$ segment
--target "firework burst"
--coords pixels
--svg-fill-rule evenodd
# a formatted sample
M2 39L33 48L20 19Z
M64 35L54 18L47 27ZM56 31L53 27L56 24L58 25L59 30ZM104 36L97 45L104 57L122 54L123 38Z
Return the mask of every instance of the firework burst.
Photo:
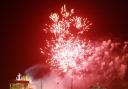
M127 50L128 46L126 41L124 46L120 43L114 43L110 40L101 42L92 42L85 39L87 38L81 38L81 35L83 35L83 33L89 30L92 24L87 18L84 18L77 16L74 15L74 9L72 9L69 11L66 10L66 6L65 5L61 8L61 12L60 14L56 13L52 13L49 17L52 22L51 24L47 24L45 29L43 30L47 33L50 33L51 35L50 39L46 40L47 45L46 45L45 49L42 49L41 47L41 53L42 53L48 57L46 62L51 66L51 69L56 71L60 73L67 73L71 75L77 75L82 76L85 74L89 76L90 76L88 73L92 74L91 76L93 75L97 75L102 72L102 75L100 74L102 77L107 78L111 78L114 72L112 71L120 71L120 67L125 67L127 66L122 63L128 58L128 53L125 51ZM116 52L113 50L116 50L119 45L122 46L121 49L121 50L126 50L121 52L125 52L125 53ZM102 70L107 70L105 71ZM93 74L92 73L90 72L93 72Z
M46 53L50 58L47 61L47 63L51 65L51 69L52 69L63 72L69 72L74 73L72 72L79 73L83 70L84 70L87 65L86 60L87 60L86 57L92 54L92 52L93 48L88 44L88 42L83 39L81 40L79 36L89 29L92 24L86 19L88 18L84 18L72 15L74 14L74 10L72 8L70 12L69 13L66 9L66 6L64 5L61 9L61 11L60 16L58 13L54 13L49 16L49 17L52 21L52 24L48 25L47 24L47 29L44 29L45 32L49 32L48 31L53 34L52 39L53 40L47 40L47 45L46 50L50 50L51 51L47 52ZM77 36L74 36L74 34L70 32L73 27L74 29L72 30L76 30L76 32ZM44 53L46 52L42 51L42 53Z

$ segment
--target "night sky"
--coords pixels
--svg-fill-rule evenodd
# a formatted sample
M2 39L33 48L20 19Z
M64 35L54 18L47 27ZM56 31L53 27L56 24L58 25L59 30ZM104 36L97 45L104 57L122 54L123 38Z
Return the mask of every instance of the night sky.
M69 9L74 8L76 13L80 16L89 18L93 24L92 31L88 32L87 36L91 39L99 40L100 39L108 39L112 38L112 39L121 41L128 40L128 5L127 0L23 0L2 0L4 1L0 1L1 13L1 24L2 28L0 29L1 43L1 62L0 69L2 69L0 73L1 80L0 87L3 86L0 89L8 89L8 81L14 79L18 72L24 73L25 70L30 67L36 64L43 63L44 63L45 59L41 56L40 51L41 44L46 41L41 40L46 38L46 35L40 30L43 29L43 25L48 22L50 13L52 12L56 12L60 11L60 7L64 4L66 4Z

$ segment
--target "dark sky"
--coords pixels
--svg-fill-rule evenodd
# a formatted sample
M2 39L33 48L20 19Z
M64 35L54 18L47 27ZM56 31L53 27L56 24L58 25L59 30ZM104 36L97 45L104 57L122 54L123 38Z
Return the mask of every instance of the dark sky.
M58 12L63 4L66 4L68 8L74 8L76 12L79 16L88 17L94 25L93 24L93 29L96 29L89 33L88 32L90 38L97 37L97 39L108 37L109 38L123 40L127 40L128 38L128 13L127 15L128 9L128 5L127 0L23 0L2 0L1 2L0 0L1 16L1 24L2 28L0 29L1 43L1 49L2 53L1 54L1 62L0 69L3 69L0 71L0 75L2 79L0 79L2 83L0 83L1 89L7 89L7 87L8 81L14 79L17 73L19 72L23 73L27 68L31 66L39 63L44 62L43 58L40 53L40 50L39 50L41 42L43 43L45 41L41 41L41 39L45 39L46 36L41 31L43 25L48 22L49 16L51 12Z

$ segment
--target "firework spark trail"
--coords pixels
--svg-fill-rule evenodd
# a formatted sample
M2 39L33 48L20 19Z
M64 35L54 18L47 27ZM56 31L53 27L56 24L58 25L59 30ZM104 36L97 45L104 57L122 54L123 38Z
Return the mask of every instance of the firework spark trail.
M48 25L47 24L47 28L43 30L46 32L52 33L52 35L51 40L46 40L47 44L47 45L44 50L41 47L41 52L48 56L47 63L50 64L52 70L63 73L67 73L75 75L83 76L84 74L91 80L92 77L89 77L90 76L96 76L98 77L93 77L92 81L97 80L102 80L102 78L107 79L111 79L113 78L113 74L117 73L117 74L122 75L118 73L116 72L122 72L121 68L123 68L125 70L127 65L125 63L127 62L125 62L128 57L128 51L127 53L128 48L128 44L126 41L124 44L116 43L115 41L115 43L110 40L101 42L94 42L88 41L85 39L80 38L81 34L82 36L84 32L89 30L92 23L89 22L87 18L77 17L79 16L74 16L74 11L72 8L70 12L69 13L66 9L66 6L64 5L61 9L61 14L55 13L52 14L48 17L52 20L52 24ZM76 31L75 35L71 32L72 28ZM121 51L117 51L119 47L120 49L121 47ZM93 74L91 73L92 71L93 73Z

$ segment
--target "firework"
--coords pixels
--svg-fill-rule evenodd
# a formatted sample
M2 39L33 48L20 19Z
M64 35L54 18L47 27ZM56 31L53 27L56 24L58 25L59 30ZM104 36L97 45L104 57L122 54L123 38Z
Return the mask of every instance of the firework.
M52 22L51 24L47 24L45 29L43 30L47 33L50 33L51 36L46 41L47 44L44 50L41 47L41 53L44 53L42 54L47 55L47 61L46 61L51 67L51 69L56 71L60 73L67 73L72 75L76 75L83 76L85 73L90 79L89 74L96 76L97 76L101 75L102 77L98 77L101 79L103 76L105 79L110 78L111 78L114 73L113 71L121 71L119 70L121 66L125 66L123 63L122 65L123 61L128 57L127 51L126 53L127 45L125 41L125 46L123 46L121 50L123 49L125 53L116 52L113 50L116 50L120 44L121 43L114 43L110 40L101 42L92 42L85 39L87 38L81 38L81 34L82 35L87 31L89 30L92 24L87 18L83 18L78 16L75 16L74 9L72 9L69 11L66 10L66 6L65 5L61 8L61 12L59 13L52 13L49 17ZM94 78L96 80L100 80L95 78ZM100 73L102 72L102 76ZM104 70L106 70L107 71L102 71Z
M69 13L66 9L66 6L64 5L61 9L61 11L60 16L58 13L54 13L49 16L49 18L52 20L52 24L48 25L47 24L48 28L43 30L48 31L53 34L53 36L51 40L47 40L47 45L46 49L51 51L47 53L46 54L51 57L46 61L51 65L51 67L52 69L61 71L62 72L69 72L74 73L72 72L78 73L85 69L86 65L87 67L86 58L87 56L91 55L93 49L88 43L85 39L81 40L79 36L85 32L87 30L91 28L89 27L93 24L86 19L88 18L84 18L72 15L74 14L74 10L72 8L70 12ZM74 29L72 30L76 30L77 37L76 35L75 37L73 33L71 33L71 31L73 27Z

